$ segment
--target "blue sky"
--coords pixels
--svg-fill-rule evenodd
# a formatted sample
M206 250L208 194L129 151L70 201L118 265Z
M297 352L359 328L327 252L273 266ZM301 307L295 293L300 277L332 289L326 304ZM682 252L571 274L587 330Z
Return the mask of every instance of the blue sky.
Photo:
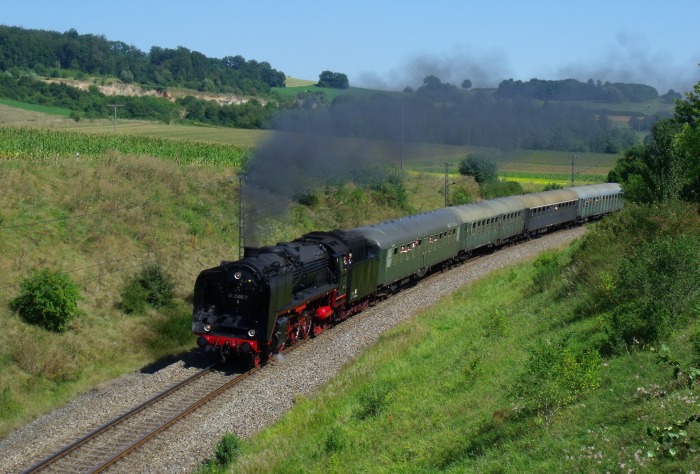
M233 55L266 62L290 76L315 80L324 69L347 74L351 84L396 89L421 86L423 78L430 74L457 85L468 77L475 87L494 86L504 79L565 79L639 82L655 86L663 94L670 88L683 93L700 80L700 3L696 0L597 0L447 1L383 0L326 1L240 1L234 0L162 1L5 0L0 17L0 24L64 32L74 27L81 34L97 34L133 45L147 53L153 45L171 49L180 46L217 58Z

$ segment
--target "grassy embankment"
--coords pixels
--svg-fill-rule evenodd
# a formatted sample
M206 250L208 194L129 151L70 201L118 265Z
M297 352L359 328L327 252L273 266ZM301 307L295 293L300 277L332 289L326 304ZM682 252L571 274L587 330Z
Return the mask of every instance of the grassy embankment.
M379 342L312 398L298 398L295 408L276 425L238 446L242 452L230 471L243 473L286 472L692 472L700 461L700 425L693 417L700 416L696 376L700 361L700 300L697 262L700 257L700 222L692 206L672 206L651 210L630 210L598 225L581 241L566 251L545 253L532 263L499 271L491 277L457 291L406 324L383 335ZM625 347L613 343L622 326L638 324L628 306L631 300L641 304L650 321L676 306L675 319L660 340L646 344L633 341ZM666 254L653 260L661 248Z

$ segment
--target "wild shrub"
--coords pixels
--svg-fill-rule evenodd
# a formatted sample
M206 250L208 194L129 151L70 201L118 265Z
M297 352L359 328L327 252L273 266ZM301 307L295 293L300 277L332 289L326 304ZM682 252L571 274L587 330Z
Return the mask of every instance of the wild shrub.
M599 387L601 379L600 368L602 364L602 358L596 351L590 350L576 354L567 344L568 337L559 342L539 340L528 350L529 356L524 369L510 395L523 401L528 409L542 416L547 419L561 408L570 404L589 391Z
M536 292L542 292L548 289L550 289L561 274L562 267L559 263L559 258L557 253L547 251L538 256L534 263L535 274L533 278L533 286Z
M120 306L123 311L128 314L140 314L146 309L147 290L143 287L138 279L135 278L125 283L121 291L121 299Z
M677 419L670 423L665 423L661 426L647 426L647 435L657 443L655 451L666 457L686 457L693 454L700 441L700 414L696 413L682 419ZM671 357L668 346L663 345L658 353L660 363L665 364L673 369L674 378L684 386L691 390L700 382L700 369L694 366L689 366ZM694 354L697 341L691 341ZM653 458L655 452L649 451L647 455ZM694 333L690 339L695 339L698 333Z
M217 464L221 466L228 466L240 455L241 447L241 440L235 433L226 433L217 444L215 450L215 459Z
M356 416L361 420L373 417L380 413L386 405L386 400L390 391L388 385L376 382L372 382L364 387L358 396L359 406Z
M408 195L404 177L402 172L395 168L389 168L384 176L373 183L371 187L375 192L379 201L388 205L394 206L404 210L409 210Z
M13 395L11 390L9 386L3 389L0 393L0 419L7 419L18 413L22 410L22 406L16 399Z
M450 196L450 205L459 205L472 203L473 199L470 194L459 190L454 192Z
M230 466L238 457L241 454L242 442L236 434L232 433L226 433L219 441L216 446L214 459L208 459L200 464L195 471L196 474L222 474L230 472Z
M616 284L611 296L612 309L609 311L607 331L612 346L619 349L637 343L651 343L666 336L681 323L697 315L700 307L700 243L693 237L680 236L675 238L667 237L647 242L641 245L635 254L621 263Z
M700 367L700 330L695 330L690 334L689 341L691 346L692 362L696 367Z
M325 440L324 445L326 452L330 454L341 451L345 445L342 428L338 425L334 425L330 428Z
M485 199L492 199L496 198L522 194L525 193L519 181L495 180L486 182L481 185L481 190L482 194Z
M653 243L671 239L667 242L683 241L692 243L700 240L700 220L697 216L697 208L681 202L671 202L663 204L643 205L628 204L622 212L613 214L589 229L585 236L572 255L571 263L563 274L569 290L580 297L576 312L581 318L606 312L609 317L613 312L618 313L616 318L623 319L633 315L623 308L617 308L618 305L629 303L635 295L641 294L634 281L632 266L640 270L644 260L647 256L657 263L645 265L650 272L655 265L664 272L673 270L672 265L664 268L661 261L649 252L649 245L664 245ZM686 249L683 253L691 259L681 263L681 268L698 267L698 258ZM646 303L641 306L635 303L627 309L632 309L642 316ZM628 327L635 326L621 321L623 325ZM626 293L628 286L633 293ZM640 250L645 256L640 258Z
M543 191L549 191L554 190L563 189L563 186L557 183L548 183L548 184L544 186Z
M122 289L120 306L122 310L128 314L142 312L148 304L155 309L172 305L174 294L174 284L171 278L163 269L159 263L155 262L145 265L140 272L132 276L132 278L125 283Z
M152 328L152 339L149 339L148 347L150 352L156 357L160 357L165 354L170 354L173 352L192 345L193 343L191 328L191 306L185 307L178 305L171 307L162 308L159 315L155 317L150 325Z
M67 274L44 269L39 271L34 271L31 276L22 280L20 284L20 295L10 301L10 308L18 313L20 317L30 324L34 324L48 330L59 332L66 331L71 320L80 314L76 303L82 298L76 285Z

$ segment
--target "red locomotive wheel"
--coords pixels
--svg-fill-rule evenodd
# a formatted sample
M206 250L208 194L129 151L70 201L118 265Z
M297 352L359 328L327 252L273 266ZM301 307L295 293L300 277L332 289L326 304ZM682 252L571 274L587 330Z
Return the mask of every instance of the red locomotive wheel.
M303 339L307 339L313 335L313 319L310 313L306 312L304 314L304 319L301 324L302 336Z

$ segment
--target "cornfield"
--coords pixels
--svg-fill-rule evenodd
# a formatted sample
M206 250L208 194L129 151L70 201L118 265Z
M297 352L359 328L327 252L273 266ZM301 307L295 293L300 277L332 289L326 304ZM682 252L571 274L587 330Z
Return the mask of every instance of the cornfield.
M139 156L151 156L173 160L182 164L207 164L242 167L252 153L252 149L234 146L181 140L144 137L129 135L113 135L87 134L72 132L12 127L0 127L0 160L17 159L41 160L46 159L72 157L97 158L114 151L123 154Z

